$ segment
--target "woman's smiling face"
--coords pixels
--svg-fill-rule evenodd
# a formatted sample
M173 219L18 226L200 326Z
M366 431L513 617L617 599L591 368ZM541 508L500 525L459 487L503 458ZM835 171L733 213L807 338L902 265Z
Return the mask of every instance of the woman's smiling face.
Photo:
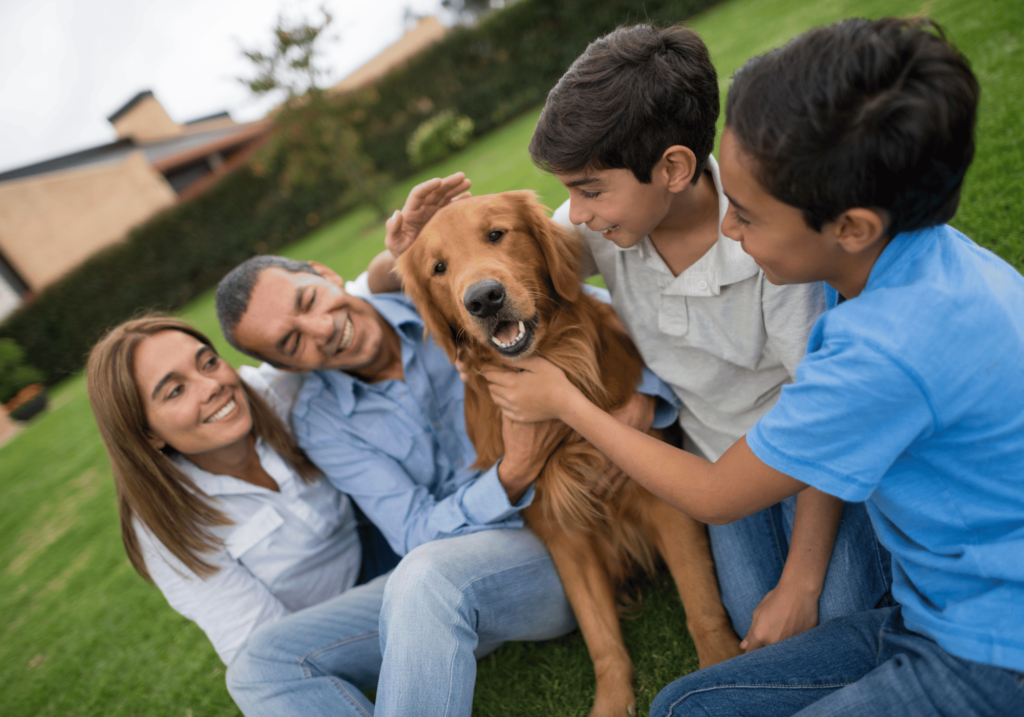
M187 456L206 453L230 446L246 438L252 429L252 419L249 405L241 382L233 368L219 357L213 349L189 334L174 330L164 330L146 338L137 346L134 357L134 377L145 412L150 443L159 449L167 445Z

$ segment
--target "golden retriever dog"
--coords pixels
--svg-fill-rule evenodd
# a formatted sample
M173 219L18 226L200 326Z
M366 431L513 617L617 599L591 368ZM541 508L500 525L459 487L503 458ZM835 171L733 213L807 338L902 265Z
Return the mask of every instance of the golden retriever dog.
M500 411L493 403L479 369L486 364L514 367L517 359L539 354L559 367L600 408L611 411L629 401L641 377L642 359L610 307L582 292L578 275L579 239L550 220L531 192L512 192L459 200L439 211L399 260L399 272L430 333L454 361L459 349L469 376L465 392L466 426L478 454L477 467L491 466L504 454ZM610 496L595 490L607 470L606 458L565 425L565 434L536 480L534 502L523 511L526 522L549 548L593 661L596 675L596 695L591 715L621 716L634 713L633 666L624 644L618 620L617 589L637 571L653 572L659 554L664 559L679 590L702 668L739 654L738 641L720 598L705 526L669 506L632 480Z

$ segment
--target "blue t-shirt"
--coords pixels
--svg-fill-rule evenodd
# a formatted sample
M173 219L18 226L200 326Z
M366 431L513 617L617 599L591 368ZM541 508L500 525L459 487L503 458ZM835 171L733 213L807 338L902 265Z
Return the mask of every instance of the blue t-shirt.
M907 627L931 638L955 656L1017 670L1024 670L1024 277L1005 262L946 225L896 236L879 256L861 295L824 313L815 324L794 384L784 387L778 403L749 433L746 441L755 455L769 466L821 490L850 501L865 501L880 540L893 554L893 596L902 606Z

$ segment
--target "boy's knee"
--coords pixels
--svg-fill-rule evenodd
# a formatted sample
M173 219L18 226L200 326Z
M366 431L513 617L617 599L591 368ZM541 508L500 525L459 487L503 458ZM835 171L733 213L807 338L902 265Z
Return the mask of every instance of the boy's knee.
M650 717L661 717L698 716L718 714L728 714L728 711L722 711L720 701L713 684L703 679L702 672L695 672L677 680L663 689L654 699L649 712Z

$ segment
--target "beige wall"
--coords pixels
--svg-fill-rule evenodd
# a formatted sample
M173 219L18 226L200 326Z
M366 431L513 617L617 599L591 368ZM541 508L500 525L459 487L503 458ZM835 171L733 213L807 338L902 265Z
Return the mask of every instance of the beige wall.
M33 291L38 291L100 249L123 238L128 229L148 218L159 210L176 203L176 195L164 178L148 164L141 152L136 152L120 163L39 176L0 184L0 245L6 257Z
M172 120L155 97L150 96L145 98L132 107L127 113L112 123L117 133L119 139L130 137L143 142L161 139L182 134L183 128Z
M443 37L447 31L434 16L420 18L415 28L404 33L398 41L385 49L377 56L334 85L329 89L333 93L347 92L372 83Z

